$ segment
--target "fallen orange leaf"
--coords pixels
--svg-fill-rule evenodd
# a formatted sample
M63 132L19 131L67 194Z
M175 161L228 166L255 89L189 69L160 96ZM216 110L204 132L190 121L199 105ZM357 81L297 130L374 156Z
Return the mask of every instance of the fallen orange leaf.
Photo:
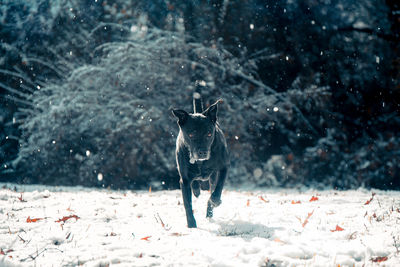
M147 236L140 239L143 240L150 241L147 239L151 238L151 236Z
M376 193L372 193L372 194L371 198L364 203L364 205L369 205L374 198L374 197Z
M303 221L302 227L304 228L308 222L308 220L313 214L314 210L310 213L308 213L308 215L304 222Z
M276 238L275 237L274 242L282 243L284 244L287 243L283 241L278 238Z
M74 210L72 210L69 206L66 210L70 212L74 212Z
M40 220L43 220L45 218L33 218L31 219L29 215L26 221L28 223L36 222Z
M78 218L79 219L81 218L76 215L71 215L69 216L65 216L62 218L54 222L64 222L72 218L75 218L77 222Z
M369 259L373 262L379 262L377 263L381 262L389 260L388 259L388 257L386 256L379 256L377 257Z
M308 201L311 202L319 200L319 198L314 196L312 196L312 198Z
M22 202L27 202L27 201L23 199L23 195L24 194L20 193L20 197L18 197L19 201Z
M170 236L183 236L187 234L181 234L183 233L174 232L176 233L171 233Z
M259 196L259 199L265 202L266 203L270 202L262 197L264 196Z
M249 207L250 205L250 200L248 198L246 206Z
M332 232L338 231L342 231L345 230L341 227L337 225L336 224L336 228L333 230L329 230Z
M296 201L292 200L291 204L301 204L301 201Z

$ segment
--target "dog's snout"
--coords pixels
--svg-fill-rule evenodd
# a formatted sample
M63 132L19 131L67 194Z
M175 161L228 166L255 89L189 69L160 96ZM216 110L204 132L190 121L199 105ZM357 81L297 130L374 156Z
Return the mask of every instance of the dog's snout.
M198 160L208 160L210 155L211 154L207 151L199 151L197 152Z
M206 151L199 151L198 154L200 158L206 158L208 156L208 152Z

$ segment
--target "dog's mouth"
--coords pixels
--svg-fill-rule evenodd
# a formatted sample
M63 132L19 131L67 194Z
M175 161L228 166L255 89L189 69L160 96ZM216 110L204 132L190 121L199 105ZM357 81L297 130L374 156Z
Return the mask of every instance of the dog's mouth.
M204 161L209 160L210 156L210 152L208 151L206 152L201 152L197 153L195 152L190 154L190 163L192 163L192 164L196 161Z
M209 160L209 157L205 157L207 158L200 158L194 159L197 161L202 161Z

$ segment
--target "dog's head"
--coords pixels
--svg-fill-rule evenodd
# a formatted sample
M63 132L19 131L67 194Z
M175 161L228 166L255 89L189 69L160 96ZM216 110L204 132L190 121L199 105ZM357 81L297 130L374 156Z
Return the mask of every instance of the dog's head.
M191 114L185 111L181 110L172 110L174 116L177 117L182 136L186 145L188 146L190 155L190 161L203 160L207 160L210 158L210 154L211 146L214 140L215 136L215 131L217 119L217 105L220 101L220 100L215 103L207 108L204 112Z

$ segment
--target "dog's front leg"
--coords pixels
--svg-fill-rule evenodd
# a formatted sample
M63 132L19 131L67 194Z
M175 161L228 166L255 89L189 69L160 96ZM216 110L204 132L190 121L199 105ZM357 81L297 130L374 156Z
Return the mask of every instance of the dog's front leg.
M208 199L207 208L206 217L210 218L213 217L213 208L219 206L221 203L221 195L224 183L227 176L227 168L225 167L218 172L216 184L215 188L212 193L209 200Z
M192 194L191 190L190 183L189 181L185 179L181 179L180 182L182 193L183 200L186 213L187 220L187 224L189 228L195 228L197 227L192 208Z

